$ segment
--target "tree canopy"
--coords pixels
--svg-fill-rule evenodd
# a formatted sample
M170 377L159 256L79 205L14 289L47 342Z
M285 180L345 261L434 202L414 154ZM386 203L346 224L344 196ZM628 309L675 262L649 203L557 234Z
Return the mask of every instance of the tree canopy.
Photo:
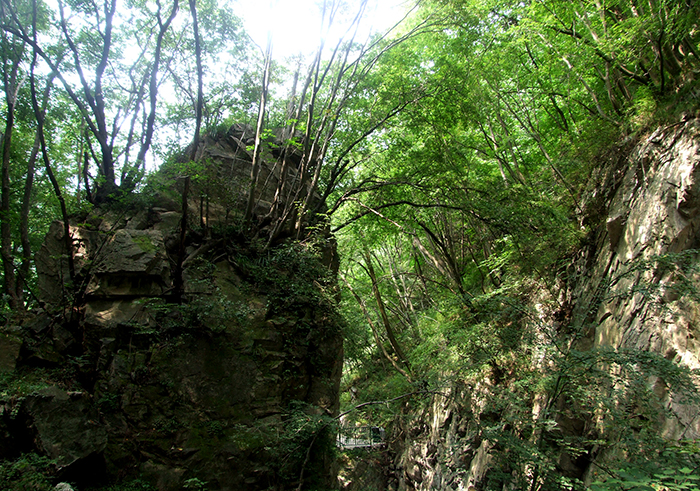
M249 40L231 4L214 0L121 1L117 0L0 0L0 49L3 54L1 232L3 316L34 307L32 256L51 222L92 206L115 202L140 190L155 164L196 147L201 138L237 122L252 125L256 133L247 205L239 223L253 238L264 229L267 247L281 240L310 240L314 227L329 227L338 237L343 259L339 275L349 327L347 332L348 384L372 376L396 391L445 385L458 373L475 373L485 367L503 373L510 371L540 387L509 395L509 403L521 404L541 389L583 398L581 381L562 386L557 379L562 370L581 371L575 351L547 351L552 361L545 383L536 384L537 372L526 360L539 343L535 333L514 329L524 317L522 298L537 288L556 290L558 269L576 249L588 230L580 220L582 194L596 156L622 137L633 137L659 121L677 119L680 112L696 109L700 4L692 1L637 0L430 0L419 3L394 29L363 39L357 34L368 2L323 1L328 23L340 7L352 12L353 22L336 45L321 44L313 57L282 61L273 59L274 47L262 51ZM253 199L259 187L257 166L261 141L274 128L286 136L279 163L285 177L292 148L302 154L296 179L281 178L266 216L253 216ZM539 454L538 472L550 472L547 457ZM533 429L528 449L542 450Z

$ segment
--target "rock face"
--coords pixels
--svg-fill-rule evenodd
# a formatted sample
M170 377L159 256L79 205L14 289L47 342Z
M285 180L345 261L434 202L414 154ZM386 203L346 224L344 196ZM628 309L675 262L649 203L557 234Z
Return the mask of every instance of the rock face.
M64 469L95 456L104 450L107 442L107 434L105 428L99 424L98 413L87 394L80 392L69 392L53 387L47 387L28 397L23 407L27 417L32 421L36 434L35 442L40 450L56 462L57 466Z
M289 243L266 250L257 249L226 227L199 232L187 231L184 245L180 243L181 207L166 194L144 209L98 210L71 224L76 268L72 285L63 248L63 224L54 223L36 259L40 295L48 310L24 324L22 348L12 335L1 338L10 351L2 360L2 370L13 370L16 357L24 370L48 370L41 389L29 388L25 397L3 401L0 450L7 459L29 449L54 459L58 480L89 484L141 477L163 490L181 490L188 479L197 479L213 490L298 489L333 484L331 448L335 439L325 427L337 411L343 353L340 320L333 301L334 275L321 260L333 252ZM211 142L199 151L214 159L222 152ZM181 274L182 292L175 296L175 275ZM214 167L218 169L232 165L222 156ZM187 213L200 218L196 201ZM187 253L178 272L181 244ZM12 447L21 440L24 448Z
M700 119L688 119L656 131L639 142L619 148L592 176L590 187L584 197L582 221L590 230L588 241L572 262L567 271L568 284L561 284L559 303L564 306L553 324L557 329L580 328L583 335L577 339L577 348L583 352L610 348L639 350L643 353L653 353L692 369L700 368L700 309L697 292L700 239ZM384 489L409 490L434 490L485 489L485 475L502 449L479 428L488 418L508 424L501 414L484 414L483 400L489 400L489 385L478 387L455 383L444 396L434 397L430 405L417 412L404 415L394 434L391 452L394 460L389 484ZM687 403L680 394L671 393L662 378L652 377L648 382L665 407L658 407L658 429L665 439L675 440L700 438L700 411L696 405ZM591 458L606 458L604 453L574 456L562 451L557 467L562 475L590 482ZM564 435L583 435L585 425L594 423L567 418L565 408L556 424ZM533 400L534 416L543 401Z
M568 294L570 303L574 304L573 319L587 326L584 346L642 350L652 352L692 369L700 368L700 347L698 325L700 314L697 295L691 294L699 278L694 270L698 262L697 250L700 246L700 119L690 119L658 130L646 138L628 153L618 153L614 160L600 169L586 205L589 217L601 217L590 246L582 251L572 267L576 280ZM695 439L700 437L700 411L680 402L680 397L664 393L670 414L665 419L663 431L665 437L672 439Z
M177 169L177 173L182 174L187 173L192 174L190 194L193 216L203 221L225 223L245 211L250 184L251 163L255 138L255 130L249 126L237 124L225 131L204 136L198 145L195 154L196 166L189 168L187 172ZM296 144L289 144L289 136L282 130L273 130L271 134L265 136L261 151L261 159L258 180L259 184L255 191L253 215L261 219L267 215L278 191L278 186L282 178L282 171L286 172L286 181L295 185L287 185L277 198L280 207L290 206L307 193L309 187L300 186L298 172L303 156L302 145L303 135L296 135ZM319 204L318 194L314 194L309 204L312 208ZM177 191L182 192L182 183ZM190 148L184 153L189 156Z

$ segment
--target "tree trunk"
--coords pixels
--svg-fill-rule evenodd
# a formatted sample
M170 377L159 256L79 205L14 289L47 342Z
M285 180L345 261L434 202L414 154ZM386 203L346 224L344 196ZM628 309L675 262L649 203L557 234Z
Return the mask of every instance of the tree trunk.
M20 268L20 274L17 279L16 288L17 296L22 305L24 301L24 286L30 274L32 257L31 244L29 236L29 214L31 206L34 177L36 160L41 147L41 140L38 128L27 166L27 171L21 208L20 217L20 237L22 249L22 260ZM41 111L42 116L45 115L54 76L53 72L49 77L44 90Z
M197 97L195 111L196 117L194 139L190 159L194 161L199 143L201 127L203 107L203 78L202 57L196 6L196 0L189 0L189 5L191 14L193 21L193 31L195 43L196 66L197 74Z
M268 39L265 55L264 69L260 102L257 121L252 165L251 170L251 181L249 191L248 200L244 217L244 224L249 225L252 219L252 214L256 199L255 194L256 194L260 167L260 158L262 134L264 127L264 119L267 101L271 61L271 53L272 49L271 38Z
M10 157L12 134L14 122L14 102L10 94L6 94L7 108L5 130L3 134L2 143L3 148L2 155L2 176L0 206L0 250L2 257L4 278L3 291L7 296L10 309L16 311L19 307L19 300L16 295L16 278L12 253L12 243L10 213Z
M369 325L378 348L381 350L383 355L392 365L395 369L411 382L411 378L407 371L400 366L394 358L392 358L386 349L379 336L377 328L372 320L364 300L356 293L347 280L344 277L343 279L348 289L356 300L361 309L366 320Z
M36 40L37 36L37 14L36 1L33 5L32 30L33 46L34 46L30 71L30 80L31 102L37 124L37 134L39 138L40 146L45 169L60 205L64 227L64 236L69 275L71 287L75 280L75 269L74 265L72 237L70 233L70 226L69 219L65 202L62 192L53 172L50 162L44 135L44 111L39 107L37 95L34 70L38 59L38 53ZM58 72L54 70L52 76L57 76Z
M397 356L400 362L408 368L410 368L409 362L397 340L392 326L387 314L385 306L379 290L377 278L372 263L371 254L365 244L363 251L363 256L365 260L365 269L371 281L373 295L377 304L378 309L390 343L394 352Z
M157 100L158 80L158 74L162 51L162 44L164 36L177 13L179 6L178 0L175 0L169 16L163 24L160 19L160 8L157 13L159 26L160 27L156 41L153 64L151 68L149 84L149 94L150 110L147 118L145 134L137 158L134 171L132 172L137 173L140 167L144 165L146 155L150 147L154 130ZM125 181L121 184L125 190L130 191L135 185L135 176L127 175Z
M10 168L12 135L14 127L15 107L21 83L18 79L19 54L9 74L3 70L5 93L5 99L7 107L5 128L2 137L2 162L0 192L0 254L2 258L4 278L3 291L7 296L10 308L15 311L23 307L16 293L16 276L12 251L12 232L10 208L10 195L11 191L10 180Z

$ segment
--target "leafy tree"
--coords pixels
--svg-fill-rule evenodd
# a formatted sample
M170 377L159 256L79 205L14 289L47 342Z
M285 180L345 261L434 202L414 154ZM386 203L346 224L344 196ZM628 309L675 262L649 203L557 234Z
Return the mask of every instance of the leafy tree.
M240 24L230 12L211 2L190 5L190 22L176 22L180 6L177 0L169 4L140 2L121 5L114 1L96 2L59 1L54 12L41 1L0 2L2 48L5 52L3 70L5 128L3 132L2 245L4 294L12 311L24 309L27 281L31 280L31 244L39 241L58 208L67 230L67 217L84 198L96 204L112 200L137 188L157 129L169 124L161 103L162 95L190 60L201 67L203 54L211 59L223 51L229 41L241 39ZM187 117L198 123L204 119L204 70L194 70L195 78L202 81L194 92L194 101ZM244 52L246 44L238 42L231 50L235 57ZM72 257L70 233L65 232L67 256ZM48 207L29 206L45 197L51 202ZM201 24L210 42L199 45L203 34L196 32ZM44 177L48 178L53 198L45 193ZM207 16L198 23L196 13L203 10ZM33 226L40 217L45 221ZM45 165L36 166L37 158ZM218 37L208 35L217 31Z
M0 202L0 251L2 256L4 285L3 292L7 297L11 308L15 309L19 308L21 302L18 296L17 287L17 281L12 254L10 210L10 166L12 146L12 137L15 130L15 118L18 99L26 74L22 70L22 64L26 56L26 43L14 36L4 33L0 39L0 46L3 56L3 64L2 68L5 112L5 125L2 137L2 156ZM3 18L8 15L3 8L0 14Z

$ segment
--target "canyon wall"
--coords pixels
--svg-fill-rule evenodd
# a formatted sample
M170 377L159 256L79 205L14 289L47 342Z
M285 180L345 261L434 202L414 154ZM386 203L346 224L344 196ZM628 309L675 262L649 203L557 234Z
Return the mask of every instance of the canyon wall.
M700 311L697 292L700 238L700 120L686 116L678 123L669 125L615 148L594 171L581 203L580 225L586 229L585 243L562 271L555 289L532 289L529 304L538 325L530 328L556 340L577 353L624 353L652 360L655 355L690 369L700 368L700 345L698 341ZM508 390L508 377L488 372L478 384L446 373L454 382L419 410L408 410L397 419L388 448L393 462L381 470L388 490L463 490L492 489L496 481L492 476L494 460L509 451L486 431L487 427L515 425L507 412L493 413L489 410L496 383ZM550 401L536 396L531 402L533 425L547 407L556 407L558 416L528 437L530 444L540 430L549 433L549 451L558 455L553 464L562 477L588 483L595 479L593 463L607 459L604 447L591 444L573 453L560 444L603 429L607 417L604 411L584 418L572 416L563 399ZM646 380L659 400L656 431L669 440L692 440L700 437L700 409L682 393L674 393L663 378L655 375ZM535 352L531 362L536 369L541 362ZM590 365L614 370L614 363ZM630 414L631 427L636 415Z

